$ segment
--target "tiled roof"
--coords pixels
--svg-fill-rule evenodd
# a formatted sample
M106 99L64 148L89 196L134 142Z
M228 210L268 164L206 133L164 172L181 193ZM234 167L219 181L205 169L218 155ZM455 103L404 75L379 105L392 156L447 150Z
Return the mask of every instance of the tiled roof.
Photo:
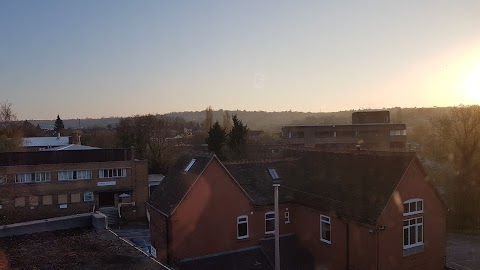
M103 269L107 270L128 269L136 270L151 269L159 269L166 270L170 269L155 261L147 255L138 250L112 233L106 230L96 230L89 228L79 228L49 232L45 232L19 236L0 238L0 269L67 269L71 270L90 269Z
M153 193L148 202L149 204L158 209L167 215L171 215L176 207L181 201L186 194L209 163L214 157L213 155L197 155L193 156L182 156L170 170L170 171L160 183ZM196 160L186 173L184 170L194 158Z
M299 159L279 161L232 164L225 165L235 179L246 191L257 205L273 204L273 197L272 180L268 172L268 168L275 168L282 181L280 192L280 201L290 201L329 213L333 213L353 220L369 224L375 224L377 220L392 194L415 155L411 153L391 153L387 152L379 153L351 153L305 152L300 154Z
M257 206L273 204L273 197L272 178L267 169L275 169L282 181L280 192L280 203L292 202L367 224L375 224L410 163L415 157L415 153L371 152L355 152L343 153L306 151L297 154L297 158L271 161L234 163L224 163L226 168ZM186 156L179 160L171 171L160 184L150 198L149 203L167 215L171 215L174 210L211 160L213 156ZM188 172L184 172L184 168L188 165L193 157L197 160Z

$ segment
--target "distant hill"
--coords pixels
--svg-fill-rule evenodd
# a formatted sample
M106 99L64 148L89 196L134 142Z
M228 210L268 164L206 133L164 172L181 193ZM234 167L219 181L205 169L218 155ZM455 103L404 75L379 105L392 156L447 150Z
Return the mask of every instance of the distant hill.
M353 110L334 112L323 112L317 113L289 111L277 112L253 111L245 111L236 110L229 111L232 115L237 114L238 118L248 125L249 128L255 130L263 130L273 132L280 132L282 126L290 124L346 124L351 123L351 114L357 110ZM391 118L392 123L405 123L408 129L418 125L427 124L431 118L448 112L448 108L444 107L422 108L384 108L381 110L390 110ZM117 117L93 119L89 118L85 119L69 119L63 120L65 128L86 128L116 126L120 119ZM183 112L174 112L166 114L166 116L183 118L187 121L192 121L202 123L205 118L205 111L187 111ZM54 125L54 120L28 120L35 126L38 124L42 128L53 129ZM218 110L213 112L214 119L222 123L224 110Z

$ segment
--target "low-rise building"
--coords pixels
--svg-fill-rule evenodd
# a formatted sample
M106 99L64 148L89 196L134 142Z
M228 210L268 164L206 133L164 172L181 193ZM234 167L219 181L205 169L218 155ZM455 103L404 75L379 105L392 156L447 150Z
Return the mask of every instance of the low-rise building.
M233 261L245 262L245 256L253 256L247 269L272 269L272 261L262 242L271 239L275 233L272 180L278 178L282 180L280 191L280 234L282 239L289 238L304 251L283 253L281 260L282 269L297 269L302 261L306 264L300 269L443 269L445 265L446 245L446 208L444 203L414 153L402 152L365 152L343 153L305 151L294 158L256 162L223 163L215 156L198 156L182 158L154 191L147 204L151 233L151 242L159 260L186 269L221 269ZM313 262L308 263L292 254L301 254ZM260 254L266 254L266 260L258 258L258 265L253 260Z
M352 124L305 125L289 125L282 127L282 137L286 140L286 144L290 146L303 147L312 147L322 149L356 149L398 151L403 151L407 150L406 143L406 124L396 124L390 123L390 116L388 111L376 111L374 112L357 112L352 114Z
M93 149L91 150L52 151L0 153L0 224L4 224L80 213L91 212L103 207L109 207L116 210L124 219L135 219L145 217L145 202L148 197L148 166L146 160L135 160L134 149Z

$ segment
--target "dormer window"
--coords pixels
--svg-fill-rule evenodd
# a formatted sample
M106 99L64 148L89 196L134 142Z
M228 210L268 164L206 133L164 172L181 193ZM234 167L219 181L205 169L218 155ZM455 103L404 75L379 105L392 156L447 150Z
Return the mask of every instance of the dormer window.
M194 164L196 160L197 159L192 159L189 164L188 164L184 170L184 172L188 172Z
M403 216L407 216L419 214L423 213L423 200L421 199L411 199L406 201L403 203L404 213L403 211Z

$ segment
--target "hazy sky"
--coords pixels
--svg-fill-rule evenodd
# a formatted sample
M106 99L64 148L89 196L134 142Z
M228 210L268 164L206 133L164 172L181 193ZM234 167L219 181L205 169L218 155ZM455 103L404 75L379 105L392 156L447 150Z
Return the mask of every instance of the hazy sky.
M244 1L123 1L115 0L41 1L5 0L0 2L0 101L10 100L20 119L54 119L58 113L63 118L115 116L190 110L202 110L210 104L214 108L276 111L291 110L316 112L363 108L439 106L480 103L480 1L418 1Z

